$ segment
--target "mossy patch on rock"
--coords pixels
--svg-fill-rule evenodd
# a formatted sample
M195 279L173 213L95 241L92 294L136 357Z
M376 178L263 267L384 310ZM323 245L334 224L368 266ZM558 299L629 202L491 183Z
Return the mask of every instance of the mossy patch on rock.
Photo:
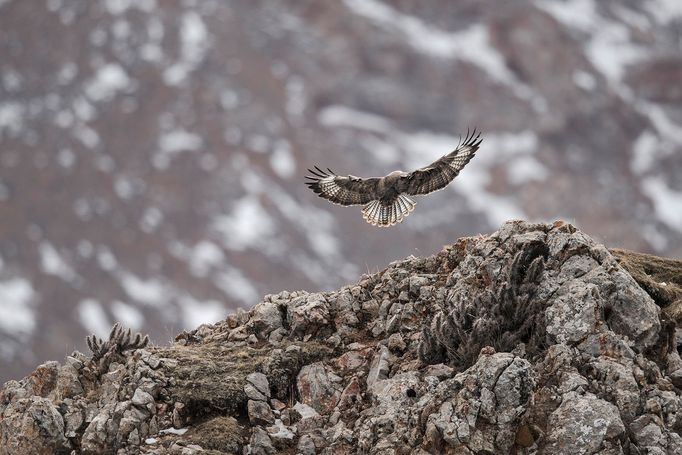
M654 300L676 323L682 323L682 261L621 249L609 249L616 258L620 264Z
M240 453L245 440L242 434L243 429L234 417L219 416L198 424L186 438L188 442L198 445L205 449L212 450L216 450L222 453Z
M333 350L321 343L311 341L306 343L300 342L282 343L280 349L272 349L272 346L252 347L247 345L237 346L221 343L194 344L190 346L175 345L169 348L159 348L157 352L160 357L176 360L165 365L167 377L174 377L174 382L168 389L170 401L184 403L184 417L193 419L211 415L231 415L237 417L245 417L247 399L244 389L247 375L254 372L264 372L268 378L274 397L287 402L297 374L304 365L332 356Z

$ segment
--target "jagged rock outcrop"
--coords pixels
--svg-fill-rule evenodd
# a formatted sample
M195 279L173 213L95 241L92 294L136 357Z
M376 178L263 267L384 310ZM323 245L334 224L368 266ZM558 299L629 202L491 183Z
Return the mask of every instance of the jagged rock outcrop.
M148 346L117 329L113 333L123 340L98 341L97 346L108 345L106 361L76 352L62 363L47 362L21 381L8 381L0 393L0 455L35 453L188 454L356 453L375 454L495 454L499 453L642 454L682 453L682 370L675 319L669 315L676 291L651 293L653 288L669 286L657 281L656 262L642 267L642 257L618 250L615 255L568 223L533 224L513 220L492 235L461 239L432 257L407 258L338 291L312 294L302 291L269 295L251 310L230 315L222 322L180 334L172 346ZM676 262L664 261L674 284Z

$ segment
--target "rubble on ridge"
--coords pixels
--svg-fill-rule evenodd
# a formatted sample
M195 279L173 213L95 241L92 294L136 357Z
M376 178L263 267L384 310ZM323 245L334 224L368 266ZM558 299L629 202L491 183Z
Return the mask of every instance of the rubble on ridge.
M221 322L179 334L172 346L132 346L107 351L107 362L76 352L62 363L46 362L21 381L8 381L0 392L0 455L33 453L134 454L323 454L630 453L682 453L682 368L674 322L659 306L673 303L649 295L638 281L619 262L628 257L625 251L614 254L568 223L534 224L511 220L492 235L464 238L431 257L404 259L337 291L318 293L298 291L269 295L249 311L232 314Z

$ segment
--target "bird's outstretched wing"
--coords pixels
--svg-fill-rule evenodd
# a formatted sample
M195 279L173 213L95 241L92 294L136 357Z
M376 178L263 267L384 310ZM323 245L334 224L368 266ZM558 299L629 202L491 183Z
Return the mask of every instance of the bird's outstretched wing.
M449 184L458 174L463 167L468 163L477 151L482 139L479 137L482 135L474 130L470 133L468 131L465 139L454 151L442 157L433 163L410 173L401 185L401 191L411 195L424 195L443 188Z
M306 185L321 197L325 198L334 203L346 206L365 204L373 200L378 198L377 189L379 178L369 178L365 179L352 176L339 176L329 169L326 172L316 167L308 170L312 176L306 176Z

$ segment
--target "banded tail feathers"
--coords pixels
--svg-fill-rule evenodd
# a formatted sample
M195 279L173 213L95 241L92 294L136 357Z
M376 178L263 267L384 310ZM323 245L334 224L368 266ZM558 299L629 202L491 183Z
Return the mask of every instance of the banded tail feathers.
M392 226L401 222L415 209L416 202L404 194L400 194L390 205L384 205L378 200L374 200L364 206L362 211L363 217L367 222L375 226L384 227Z

